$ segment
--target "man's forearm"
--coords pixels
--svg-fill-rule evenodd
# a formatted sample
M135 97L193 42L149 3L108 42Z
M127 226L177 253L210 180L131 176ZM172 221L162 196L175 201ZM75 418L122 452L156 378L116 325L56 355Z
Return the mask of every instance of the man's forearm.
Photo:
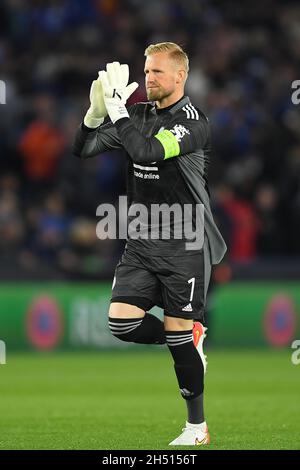
M100 154L106 151L110 150L119 149L121 146L121 144L115 129L110 123L106 124L102 124L99 128L93 129L88 128L82 123L77 130L73 146L73 154L80 158L89 158Z
M73 154L78 157L83 158L87 158L92 157L100 153L100 149L98 148L97 135L98 128L94 129L89 129L82 123L77 130L73 146Z
M149 163L164 160L164 150L159 140L154 137L146 138L136 128L129 117L118 120L115 124L122 145L135 163Z

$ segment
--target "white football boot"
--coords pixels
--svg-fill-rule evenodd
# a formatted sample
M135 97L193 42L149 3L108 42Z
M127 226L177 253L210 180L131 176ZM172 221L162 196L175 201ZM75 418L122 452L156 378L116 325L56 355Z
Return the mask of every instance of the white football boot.
M207 426L205 422L201 424L197 425L186 422L186 427L182 429L183 432L176 439L169 443L169 445L175 446L179 445L184 446L193 446L208 445L210 442L210 437Z

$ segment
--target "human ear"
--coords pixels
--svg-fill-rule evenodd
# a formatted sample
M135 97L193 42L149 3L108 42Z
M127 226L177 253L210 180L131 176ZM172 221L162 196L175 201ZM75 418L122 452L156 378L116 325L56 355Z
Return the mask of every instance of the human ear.
M177 74L176 83L181 83L185 81L186 77L186 71L182 69L181 69L179 70L178 70Z

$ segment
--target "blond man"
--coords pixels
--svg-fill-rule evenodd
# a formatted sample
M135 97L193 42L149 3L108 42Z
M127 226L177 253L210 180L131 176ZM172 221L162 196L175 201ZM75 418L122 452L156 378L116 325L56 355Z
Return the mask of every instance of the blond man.
M202 347L205 331L203 324L206 295L210 279L211 265L219 263L226 250L225 243L214 222L210 207L207 177L211 142L208 120L201 110L194 106L184 91L189 69L188 56L178 44L166 42L148 46L145 52L145 84L149 102L135 104L126 109L126 101L138 86L135 82L128 85L129 72L127 64L110 63L93 83L90 94L91 104L77 133L74 146L74 154L82 158L89 158L110 150L122 148L126 151L127 165L127 191L130 207L140 204L147 209L147 215L152 214L156 207L165 204L164 208L178 208L176 215L185 213L184 220L170 219L168 223L156 218L156 226L148 219L143 220L140 236L129 231L125 251L115 271L109 315L109 326L113 335L121 340L143 344L166 344L172 356L180 392L187 405L187 420L183 432L169 445L204 445L209 443L210 439L203 408L204 377L206 362ZM164 312L164 322L147 312L155 305L162 307ZM178 238L178 226L187 221L195 230L190 237L184 230ZM201 207L205 212L201 227L197 225L197 210ZM203 236L202 244L191 243L202 230ZM128 227L133 219L128 210ZM170 236L164 237L166 227ZM190 208L185 214L186 206Z

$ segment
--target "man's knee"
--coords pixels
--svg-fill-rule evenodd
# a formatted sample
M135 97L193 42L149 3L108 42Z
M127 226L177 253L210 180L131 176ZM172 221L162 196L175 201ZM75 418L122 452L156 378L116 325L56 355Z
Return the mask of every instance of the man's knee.
M170 317L165 315L164 320L164 325L165 331L184 331L191 330L193 327L193 320L186 319L174 317Z
M141 309L135 306L129 304L114 302L110 304L109 315L109 327L112 334L117 338L123 341L130 342L135 342L136 338L136 330L141 324L146 313Z

